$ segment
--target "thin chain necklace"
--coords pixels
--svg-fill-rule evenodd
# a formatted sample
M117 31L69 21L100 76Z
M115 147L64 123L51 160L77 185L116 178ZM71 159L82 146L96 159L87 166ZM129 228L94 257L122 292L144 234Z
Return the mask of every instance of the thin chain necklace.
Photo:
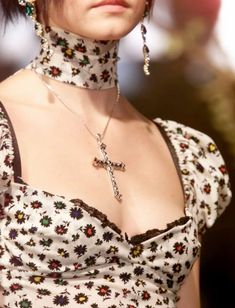
M89 133L97 142L100 151L102 156L102 159L97 159L99 158L95 157L92 163L94 167L99 168L101 167L107 170L108 173L111 181L114 196L119 202L122 200L122 196L119 191L118 185L114 175L114 170L126 171L126 167L124 163L122 162L114 162L110 160L108 155L106 151L106 144L103 143L103 140L106 133L113 114L115 107L118 103L120 99L120 87L118 83L117 86L117 95L116 99L113 104L111 111L104 129L102 133L103 134L98 133L94 134L89 128L83 119L82 123L85 127ZM40 77L41 80L50 92L51 91L56 98L71 112L77 116L82 117L78 113L73 110L68 106L48 83ZM35 71L34 72L39 76Z

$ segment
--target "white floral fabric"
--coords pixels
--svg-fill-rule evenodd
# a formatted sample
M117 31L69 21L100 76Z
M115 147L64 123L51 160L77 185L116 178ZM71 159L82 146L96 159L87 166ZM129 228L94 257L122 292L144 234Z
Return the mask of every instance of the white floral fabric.
M3 105L0 110L0 202L1 208L0 231L0 308L54 308L59 307L72 308L76 307L107 308L123 307L128 308L175 308L178 297L178 292L188 275L200 251L199 235L204 233L206 229L212 226L220 214L225 210L231 199L231 192L228 174L222 156L213 140L205 134L196 130L173 121L157 118L153 121L158 127L166 140L175 162L183 186L185 197L185 215L177 220L168 224L167 228L163 230L153 229L132 237L125 234L103 213L79 199L70 200L30 186L19 178L15 162L19 161L17 145L14 141L14 132Z
M45 27L45 37L48 41L53 56L49 57L46 51L42 49L35 59L30 64L26 66L26 69L31 69L39 74L62 82L68 84L84 88L97 90L104 89L108 89L116 86L118 81L117 70L117 63L119 59L118 54L118 49L119 41L106 41L89 39L56 27Z

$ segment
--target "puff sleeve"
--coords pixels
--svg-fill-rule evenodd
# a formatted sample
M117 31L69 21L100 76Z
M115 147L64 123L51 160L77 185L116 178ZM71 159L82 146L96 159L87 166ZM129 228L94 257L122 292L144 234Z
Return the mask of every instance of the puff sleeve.
M189 195L188 197L189 201L187 205L188 209L192 215L198 227L198 234L202 234L215 223L216 219L222 214L231 201L232 195L230 181L225 162L220 151L212 138L204 133L188 126L169 120L160 120L166 131L175 151L178 161L185 189Z
M195 216L198 226L198 230L199 234L202 234L215 223L216 219L222 214L231 201L232 195L230 180L224 159L214 140L209 136L201 132L187 127L187 132L190 136L190 148L192 152L191 160L188 162L191 173L191 183L194 189L195 199L190 206L190 209Z

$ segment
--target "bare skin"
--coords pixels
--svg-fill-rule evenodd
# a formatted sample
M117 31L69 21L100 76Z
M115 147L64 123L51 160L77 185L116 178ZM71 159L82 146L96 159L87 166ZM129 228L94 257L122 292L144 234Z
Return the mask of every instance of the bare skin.
M143 233L152 228L164 229L168 223L184 216L184 196L180 181L171 155L167 146L156 125L142 115L123 97L115 111L104 140L107 145L107 151L113 161L123 161L127 167L126 172L115 171L115 175L124 200L120 203L114 198L107 173L104 169L96 170L92 165L93 156L99 156L96 142L86 130L78 117L67 110L45 87L37 75L30 71L24 70L0 83L0 99L3 103L11 119L16 135L20 151L22 167L22 177L24 181L34 188L41 189L51 193L64 196L68 199L80 198L87 204L96 208L107 215L110 221L114 222L121 230L130 236ZM178 308L186 308L189 302L191 308L200 308L198 278L199 267L196 263L181 290L181 300L178 304ZM103 105L99 100L83 108L87 108L87 124L93 132L102 131L107 119L110 104ZM75 88L71 87L63 90L60 86L60 96L65 98L71 108L76 105L73 101ZM116 92L112 90L105 93L106 97L115 96ZM50 81L55 89L58 82ZM96 94L91 92L91 96Z
M95 139L87 132L80 118L67 110L48 90L37 75L33 71L23 70L10 77L0 84L0 99L6 108L15 130L20 152L22 167L22 179L31 186L70 199L78 198L102 212L124 232L130 237L155 228L162 229L166 228L167 224L184 216L184 194L177 171L168 147L156 125L137 111L126 98L122 97L115 110L107 132L104 139L109 157L114 161L123 161L128 169L124 172L116 171L115 175L121 193L123 197L121 204L113 197L111 185L107 172L103 169L96 170L92 165L93 158L100 155ZM107 120L112 104L116 97L116 88L98 91L73 87L53 80L46 79L69 107L79 113L93 132L102 132ZM104 39L108 37L115 39L121 37L133 28L140 17L144 7L144 1L129 0L134 12L138 12L130 25L131 16L127 15L123 20L122 25L116 16L113 20L105 20L104 29L108 28L110 32L101 37L105 31L100 27L99 39ZM198 260L181 290L181 300L178 304L179 308L200 308L198 280ZM84 9L83 26L90 13L86 13L85 2L81 2L80 9ZM51 24L61 26L55 16L51 16ZM75 5L75 0L66 0L69 5ZM89 28L86 36L91 36L93 29ZM113 28L107 27L107 23L113 24ZM65 23L67 29L71 24ZM118 21L121 26L117 27Z
M107 151L113 161L123 161L127 167L127 172L116 171L115 175L123 197L121 204L114 198L107 173L104 169L96 170L92 165L93 158L100 155L96 142L86 130L78 116L71 113L56 99L47 90L35 73L25 70L3 82L0 89L1 99L11 118L17 137L22 163L22 179L33 187L42 189L52 193L65 196L67 199L80 198L89 205L93 206L108 215L109 219L117 224L121 230L131 236L136 234L143 233L148 229L157 228L165 228L167 223L177 219L184 215L184 200L181 185L172 158L166 145L155 124L142 116L122 97L120 104L115 111L104 140L107 145ZM93 132L102 131L107 121L107 113L100 114L96 104L88 106L93 112L88 125ZM65 95L67 102L73 101ZM140 205L144 205L144 212ZM11 93L14 85L14 94ZM34 93L39 93L36 97Z

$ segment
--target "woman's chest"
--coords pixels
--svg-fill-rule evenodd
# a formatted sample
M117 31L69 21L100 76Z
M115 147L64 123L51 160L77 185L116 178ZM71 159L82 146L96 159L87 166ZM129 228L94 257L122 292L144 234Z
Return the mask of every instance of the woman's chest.
M68 199L80 198L85 202L93 206L104 213L121 228L132 235L142 233L149 228L165 228L168 223L177 219L184 215L185 198L177 163L173 158L168 147L156 127L150 133L146 133L140 125L120 127L113 125L105 136L102 146L98 144L95 138L89 134L87 130L75 121L71 121L61 114L42 110L28 114L22 111L21 122L14 118L12 122L16 133L16 138L18 142L22 173L21 178L32 187L38 188L55 194L64 196ZM116 188L122 196L122 201L118 202L114 196ZM125 165L125 170L121 170L114 165L121 162ZM94 159L99 160L99 166L94 166Z
M11 264L17 266L30 264L30 259L35 260L44 268L50 269L47 264L54 258L58 260L62 268L63 264L71 269L74 264L79 261L81 268L108 263L108 260L112 261L114 257L120 261L128 261L127 265L132 262L161 269L162 273L166 270L172 273L172 267L175 263L179 263L187 269L186 262L192 263L197 256L200 245L196 236L197 228L195 221L188 211L185 217L170 225L164 230L149 230L143 234L132 237L124 233L103 214L80 200L69 200L19 184L12 184L8 192L11 198L5 198L5 216L1 221L1 239L3 246L12 258ZM92 255L94 260L92 264L86 262ZM18 261L22 264L12 264Z

